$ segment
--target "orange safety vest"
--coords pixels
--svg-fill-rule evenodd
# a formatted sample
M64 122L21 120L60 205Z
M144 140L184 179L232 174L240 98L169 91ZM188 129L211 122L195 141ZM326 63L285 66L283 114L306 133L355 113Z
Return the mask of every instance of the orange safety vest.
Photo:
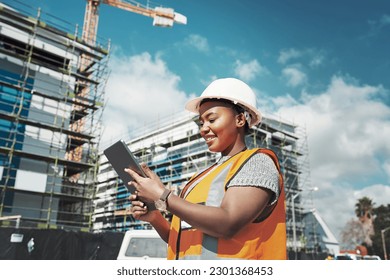
M197 183L197 179L203 172L193 177L187 184L180 195L184 199L192 203L200 204L219 207L225 192L227 184L234 176L251 156L260 152L269 155L273 160L279 172L279 179L280 195L278 201L264 210L268 214L261 218L259 222L253 222L247 225L231 239L216 238L206 234L199 230L187 224L178 217L174 215L172 219L168 244L168 254L167 259L247 259L282 260L287 259L286 250L285 196L282 176L278 160L274 152L267 149L250 149L242 152L232 157L220 165L216 167Z

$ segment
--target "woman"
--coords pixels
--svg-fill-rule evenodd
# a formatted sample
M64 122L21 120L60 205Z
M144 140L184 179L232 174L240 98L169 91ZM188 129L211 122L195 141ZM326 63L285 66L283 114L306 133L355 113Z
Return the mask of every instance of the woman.
M254 92L242 81L233 78L217 79L205 89L201 96L186 103L186 110L199 114L200 134L205 140L211 152L221 153L221 157L215 164L193 176L180 193L176 195L166 189L156 174L145 165L141 165L148 178L143 178L131 170L126 170L135 180L130 183L138 190L131 196L133 216L137 219L149 222L168 244L168 259L286 259L286 237L284 196L283 183L277 158L272 151L264 149L246 149L245 136L251 127L261 122L261 115L256 106L256 98ZM163 211L167 208L173 215L171 224L163 217L160 211L149 211L142 201L154 201L158 209Z

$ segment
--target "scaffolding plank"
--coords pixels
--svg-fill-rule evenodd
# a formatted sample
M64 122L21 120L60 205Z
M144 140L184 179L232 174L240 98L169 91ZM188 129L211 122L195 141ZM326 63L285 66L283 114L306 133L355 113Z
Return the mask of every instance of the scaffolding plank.
M14 114L6 114L2 112L0 112L0 119L9 120L7 121L15 122L16 120L23 124L30 125L36 127L43 128L52 131L59 132L72 136L83 138L83 141L86 143L91 140L95 138L94 136L69 130L64 128L42 123L43 122L35 121L21 117Z
M96 165L92 164L86 163L72 161L60 158L53 157L49 156L45 156L37 154L30 153L23 151L0 146L0 153L7 155L11 153L15 155L46 162L57 163L63 166L69 166L75 168L80 171L80 172L93 167Z
M69 104L73 104L79 106L85 107L91 109L96 110L100 108L95 100L89 99L88 98L75 95L69 98L69 96L63 97L58 97L46 94L43 93L34 89L25 88L21 86L5 82L0 80L0 86L3 86L15 89L15 90L22 91L28 93L32 95L35 95L52 100Z

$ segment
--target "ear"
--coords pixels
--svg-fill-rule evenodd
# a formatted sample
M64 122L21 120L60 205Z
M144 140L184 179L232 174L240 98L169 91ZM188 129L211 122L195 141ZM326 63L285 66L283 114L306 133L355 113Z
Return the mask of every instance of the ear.
M246 121L245 117L243 113L241 113L237 115L236 118L236 126L239 127L244 127L246 122Z

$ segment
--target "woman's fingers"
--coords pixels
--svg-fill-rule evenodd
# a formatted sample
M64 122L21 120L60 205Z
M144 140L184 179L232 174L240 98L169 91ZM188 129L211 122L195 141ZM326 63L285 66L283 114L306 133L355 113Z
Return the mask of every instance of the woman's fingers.
M134 194L129 197L130 201L131 199L132 208L131 206L131 211L134 217L137 218L138 218L143 215L147 213L147 208L145 204L141 201L135 199L137 199L137 196Z
M131 209L132 214L135 219L139 219L144 215L148 213L148 210L145 204L144 206L143 203L139 204L141 205L133 205ZM143 206L141 206L142 204Z
M145 205L145 203L137 199L139 198L136 197L134 197L130 199L133 206L135 206L144 207ZM134 196L133 194L132 196Z
M146 164L142 163L141 167L145 173L146 177L142 177L137 174L133 170L125 169L125 171L129 173L129 175L133 177L134 180L128 182L128 186L135 189L137 192L138 197L142 200L146 202L152 202L157 200L161 195L163 191L164 186L158 176L154 172L149 169Z
M146 163L141 163L140 165L142 169L148 178L152 178L154 175L153 171L151 171L151 170Z
M145 178L139 175L139 174L132 170L127 168L125 168L125 170L133 179L133 180L128 182L128 186L133 187L134 187L136 191L140 192L140 189L142 185L143 181ZM140 193L137 194L140 195Z
M137 195L133 194L129 196L129 200L132 201L138 200L137 199Z
M128 173L133 179L136 183L137 182L143 177L141 176L136 172L129 168L125 168L124 171Z
M144 206L139 206L133 205L132 208L131 207L133 213L140 213L145 214L147 211L145 204Z

